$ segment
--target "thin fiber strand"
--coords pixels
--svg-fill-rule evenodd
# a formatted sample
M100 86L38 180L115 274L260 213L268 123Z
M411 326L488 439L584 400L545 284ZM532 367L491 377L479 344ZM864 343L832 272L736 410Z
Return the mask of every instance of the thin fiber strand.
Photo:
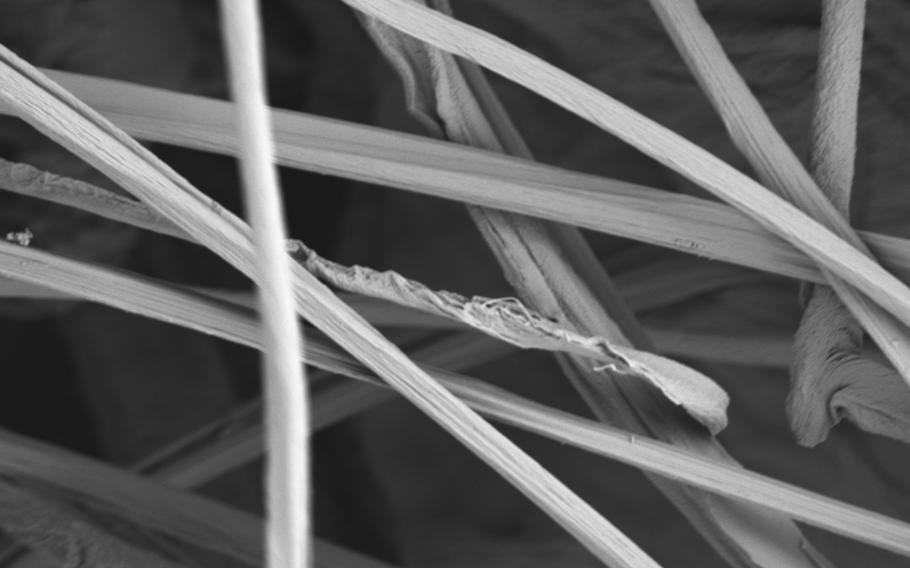
M256 0L223 0L221 4L224 37L226 42L232 91L237 103L238 128L240 135L245 202L251 221L259 299L263 321L265 416L268 451L266 471L267 529L266 559L268 568L296 568L309 565L311 557L310 531L309 414L303 367L298 360L298 351L302 338L296 317L289 260L284 248L285 234L281 200L273 154L268 109L265 100L259 17Z

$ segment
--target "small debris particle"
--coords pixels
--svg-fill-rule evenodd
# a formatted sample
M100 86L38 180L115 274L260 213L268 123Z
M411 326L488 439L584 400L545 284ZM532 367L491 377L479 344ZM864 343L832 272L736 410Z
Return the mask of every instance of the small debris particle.
M28 247L34 237L33 233L27 228L25 230L16 232L11 232L7 233L6 238L7 241L14 242L21 246Z

